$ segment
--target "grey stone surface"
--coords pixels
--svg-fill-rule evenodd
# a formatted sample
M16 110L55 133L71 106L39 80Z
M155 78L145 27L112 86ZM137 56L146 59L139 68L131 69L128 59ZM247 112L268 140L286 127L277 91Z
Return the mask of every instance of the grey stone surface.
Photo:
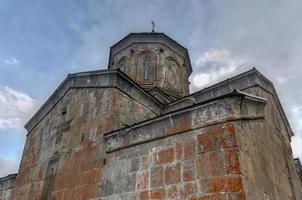
M300 161L299 158L298 158L294 159L294 160L297 172L302 182L302 166Z
M2 191L10 189L14 187L15 183L15 181L17 174L11 174L9 175L8 175L4 177L0 178L0 191Z
M33 128L44 118L65 95L70 89L89 88L116 88L133 99L136 100L156 115L160 114L163 108L160 102L159 102L148 93L142 89L134 82L118 70L100 70L98 71L86 72L71 74L70 73L67 77L56 90L42 106L38 111L29 121L25 126L29 134ZM88 105L83 104L82 112L81 116L85 119L86 112L87 114Z
M98 195L101 196L109 196L113 194L113 191L114 185L113 181L109 179L104 179L106 180L102 180L99 184L98 189Z
M131 172L135 172L139 170L140 166L140 163L139 158L133 158L131 161L131 170L130 168Z

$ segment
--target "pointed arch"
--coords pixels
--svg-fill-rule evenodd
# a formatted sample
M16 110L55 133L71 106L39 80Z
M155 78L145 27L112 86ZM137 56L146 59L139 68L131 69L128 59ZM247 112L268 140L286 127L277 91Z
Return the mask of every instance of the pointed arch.
M165 76L165 84L170 88L178 91L181 90L182 83L181 79L182 75L182 70L181 70L179 62L174 58L172 57L167 57L166 60L166 68L164 78Z
M122 71L127 74L129 73L129 69L128 64L129 66L128 59L125 55L124 57L120 58L117 64L117 68L118 68Z
M137 67L137 79L140 83L147 84L151 84L154 82L155 78L155 72L156 60L156 56L153 52L148 50L144 50L138 54L138 59L137 57L138 62Z

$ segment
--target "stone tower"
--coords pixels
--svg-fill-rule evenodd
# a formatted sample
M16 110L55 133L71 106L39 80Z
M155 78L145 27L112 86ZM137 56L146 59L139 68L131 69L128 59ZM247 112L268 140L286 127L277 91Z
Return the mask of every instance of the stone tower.
M174 100L179 99L189 94L189 85L188 78L192 71L191 65L187 49L185 48L169 37L162 33L150 32L152 33L132 33L127 36L111 47L109 61L108 69L117 68L126 74L133 80L138 83L141 87L145 89L161 102L165 104Z

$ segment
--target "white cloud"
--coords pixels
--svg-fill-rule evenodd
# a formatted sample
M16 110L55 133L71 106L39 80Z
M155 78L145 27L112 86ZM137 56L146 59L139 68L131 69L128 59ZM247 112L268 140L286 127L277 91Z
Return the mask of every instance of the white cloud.
M0 169L1 167L0 173L0 177L3 177L9 174L17 173L19 162L11 161L0 157Z
M210 76L211 75L202 73L200 74L196 74L193 78L193 82L194 86L199 87L201 87L208 84L210 81Z
M17 58L13 57L9 58L2 59L2 61L3 63L13 65L21 63L20 62Z
M231 65L231 66L235 64L234 59L233 59L229 50L225 49L209 49L211 50L207 51L201 55L199 59L197 59L196 64L198 66L200 66L209 63L213 63L211 64L215 67L220 67L223 65Z
M291 110L292 120L292 125L293 129L296 134L291 138L292 140L291 144L293 152L294 157L299 157L302 162L302 134L301 136L302 130L302 106L297 105L293 105Z
M292 123L294 130L299 133L302 133L302 106L296 105L295 104L292 108L292 114L293 118Z
M293 152L293 156L296 158L297 157L299 157L302 162L302 138L298 136L294 136L293 138L292 136L292 140L291 144Z
M233 56L229 50L222 48L220 49L211 49L202 54L196 61L196 65L195 68L201 73L197 73L192 76L193 83L192 88L193 90L198 89L209 84L210 84L223 78L225 78L233 72L245 62L245 59L240 58Z
M276 81L280 84L283 84L287 82L287 79L285 77L279 76L280 77L276 77Z
M15 90L9 87L1 87L0 85L0 129L6 128L10 128L23 126L23 120L26 115L31 111L33 110L35 101L29 96L26 94Z

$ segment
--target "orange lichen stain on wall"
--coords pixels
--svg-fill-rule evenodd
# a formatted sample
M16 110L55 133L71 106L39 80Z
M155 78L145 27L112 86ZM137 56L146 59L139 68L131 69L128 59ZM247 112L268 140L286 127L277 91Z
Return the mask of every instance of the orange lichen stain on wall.
M155 153L154 152L155 162L158 164L162 164L172 162L174 161L174 148L172 147L167 147L169 148L162 149Z
M145 189L149 186L150 180L150 172L149 170L146 170L142 171L137 174L136 187L137 190Z
M216 150L221 148L225 149L231 147L235 147L237 146L236 135L236 130L234 124L229 124L231 125L222 125L212 126L208 128L198 136L198 149L199 153Z

